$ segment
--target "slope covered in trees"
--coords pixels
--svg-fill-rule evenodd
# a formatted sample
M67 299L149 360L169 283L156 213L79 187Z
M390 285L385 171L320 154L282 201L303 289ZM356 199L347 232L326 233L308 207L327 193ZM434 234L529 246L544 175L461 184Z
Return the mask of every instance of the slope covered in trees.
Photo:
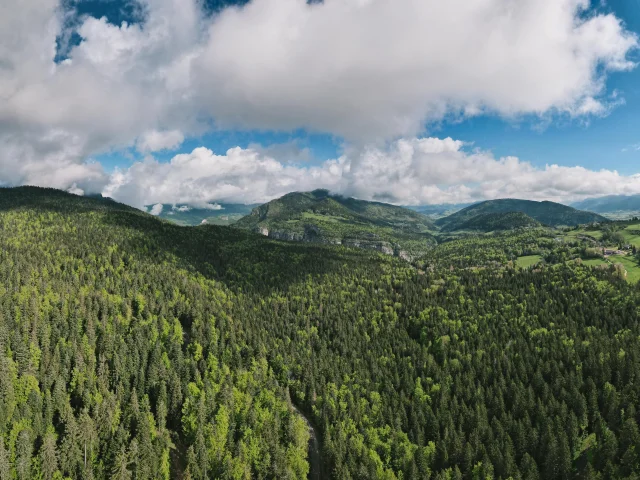
M306 478L308 430L296 408L310 419L321 437L323 463L330 479L573 478L634 479L640 472L638 399L640 395L640 293L610 269L597 269L567 261L581 245L559 245L543 228L464 238L440 245L412 264L373 252L312 244L276 242L238 229L210 226L183 228L119 205L106 207L69 195L34 189L14 208L9 191L0 191L0 478ZM549 265L517 270L509 265L519 255L542 254Z
M255 208L251 213L236 223L237 227L248 229L276 239L335 244L343 244L348 246L372 249L399 256L409 257L423 253L436 242L430 233L434 228L432 220L415 211L405 208L377 202L370 202L331 194L326 190L316 190L312 192L294 192Z
M492 213L480 214L471 218L457 227L457 230L469 230L485 232L489 232L522 228L529 228L542 227L541 223L535 220L529 216L521 212L507 212L503 213Z
M597 214L578 210L574 208L548 201L539 202L513 199L500 199L482 202L463 209L449 216L437 220L435 224L445 231L452 231L461 229L466 222L479 215L488 214L514 212L521 212L541 223L550 226L570 226L598 222L604 222L608 220Z

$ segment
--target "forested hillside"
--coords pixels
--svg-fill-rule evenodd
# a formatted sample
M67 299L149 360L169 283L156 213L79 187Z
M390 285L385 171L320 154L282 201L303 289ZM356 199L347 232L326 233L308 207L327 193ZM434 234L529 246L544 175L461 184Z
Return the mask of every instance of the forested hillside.
M543 228L445 242L411 264L385 255L337 246L278 242L239 229L211 226L182 228L121 205L39 189L23 189L17 198L11 190L0 190L0 478L155 478L304 479L309 473L307 416L322 438L321 467L327 478L344 479L567 479L571 478L634 479L640 475L640 380L640 293L614 269L593 268L569 260L582 246L561 244ZM524 269L511 266L520 255L544 256L548 264Z
M572 226L596 222L606 222L607 219L595 213L580 210L553 202L545 201L539 202L515 199L499 199L486 201L465 208L449 216L437 220L435 224L445 231L452 231L462 229L467 222L480 215L516 212L522 213L547 226Z
M515 212L495 213L490 213L480 214L471 218L458 226L456 230L466 230L488 232L517 229L518 228L533 228L542 226L540 222L521 212L513 211Z
M316 190L311 192L294 192L255 208L251 213L237 222L236 227L252 230L274 239L303 241L316 243L337 244L380 251L387 254L409 258L422 254L436 243L430 232L435 229L432 220L417 212L409 209L384 203L364 201L353 198L330 194L328 190Z

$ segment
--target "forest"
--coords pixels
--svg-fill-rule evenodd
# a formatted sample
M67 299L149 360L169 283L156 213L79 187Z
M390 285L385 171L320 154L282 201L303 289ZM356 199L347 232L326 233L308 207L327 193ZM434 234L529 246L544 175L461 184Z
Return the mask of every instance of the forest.
M449 239L411 262L369 251L336 246L275 241L247 231L219 226L181 227L108 200L83 198L48 189L25 188L0 191L0 479L304 479L309 478L356 479L637 479L640 475L640 290L613 268L598 268L576 260L585 247L578 238L567 244L541 228ZM311 464L308 450L310 433L305 417L319 433L321 466ZM522 269L517 258L537 255L545 261Z

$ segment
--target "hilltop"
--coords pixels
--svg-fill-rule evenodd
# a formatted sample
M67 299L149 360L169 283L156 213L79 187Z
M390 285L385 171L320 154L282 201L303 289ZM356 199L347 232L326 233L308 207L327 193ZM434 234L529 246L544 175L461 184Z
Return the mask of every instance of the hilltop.
M472 219L480 215L513 212L520 212L545 225L554 227L563 226L572 226L597 222L607 222L606 218L595 213L583 211L557 203L548 201L539 202L535 201L512 199L500 199L481 202L463 209L449 216L436 220L435 224L445 231L453 231L463 229L464 225Z
M466 230L486 232L509 230L520 228L532 228L541 227L542 224L528 215L521 212L513 212L495 213L486 213L477 215L471 218L457 227L457 230Z
M0 211L26 209L40 209L65 212L90 212L109 211L134 212L141 213L138 209L115 201L110 198L97 195L78 196L58 189L29 186L11 187L0 188Z
M237 222L234 226L255 231L274 239L336 244L378 250L388 254L407 257L422 253L435 243L431 233L435 228L432 220L417 212L402 207L376 202L365 201L331 194L326 190L316 190L311 192L294 192L255 208L250 214Z

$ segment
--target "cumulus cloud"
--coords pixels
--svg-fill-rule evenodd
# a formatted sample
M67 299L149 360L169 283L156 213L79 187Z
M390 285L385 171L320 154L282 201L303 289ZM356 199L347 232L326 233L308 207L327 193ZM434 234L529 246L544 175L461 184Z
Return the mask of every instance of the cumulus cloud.
M136 145L138 151L145 153L156 152L164 150L174 150L180 146L184 140L184 136L181 131L175 130L160 132L154 129L153 131L147 132L138 138Z
M640 175L625 176L611 170L592 171L579 166L565 167L554 165L538 168L515 157L497 158L487 151L468 151L463 142L447 138L412 138L390 142L385 146L351 147L341 156L316 166L286 164L253 149L233 148L221 156L206 148L198 148L189 154L176 155L168 164L148 158L114 174L104 193L114 199L138 206L167 201L178 204L202 205L215 200L233 203L262 203L290 192L326 188L334 192L366 199L409 205L470 202L479 200L510 197L538 200L547 199L559 201L577 200L596 195L640 193Z
M209 149L200 146L188 154L176 155L169 163L159 162L151 157L136 163L126 170L117 170L112 176L103 194L138 207L159 202L203 206L213 201L222 201L230 203L258 203L281 195L292 190L309 190L325 184L334 184L342 169L328 167L326 163L319 167L302 168L289 164L284 164L271 157L265 156L255 150L236 147L227 151L225 155L217 155Z
M74 183L67 191L69 193L71 193L79 196L83 196L84 194L84 190L78 187L77 184Z
M162 213L163 209L163 204L159 203L152 206L149 213L152 215L157 216L158 216Z
M26 183L66 188L75 183L89 182L93 188L101 189L108 178L99 166L86 161L94 155L131 146L140 138L140 145L150 151L176 145L182 127L197 131L184 80L189 65L185 60L198 43L197 38L201 16L195 3L170 0L155 0L147 5L148 17L143 25L111 25L104 19L85 17L77 31L83 41L67 52L68 59L61 63L55 63L57 35L66 35L59 0L5 0L0 7L0 148L0 181L8 185Z
M448 0L327 0L310 4L303 0L254 0L243 8L227 8L212 17L204 15L197 0L138 0L144 16L142 23L117 25L90 16L80 20L77 32L82 42L66 49L66 61L56 64L56 37L69 38L59 0L2 0L0 7L0 180L4 184L32 183L67 188L74 184L87 191L104 186L108 179L99 166L86 161L96 154L137 146L144 153L177 147L186 136L198 135L215 126L274 130L303 128L334 134L360 144L412 135L424 129L424 124L452 114L475 115L490 113L506 116L564 114L574 117L605 114L619 101L606 94L606 77L609 72L631 69L628 53L637 47L637 40L614 15L589 10L589 0Z
M227 9L209 26L209 38L194 68L198 95L216 114L218 119L231 125L286 129L304 127L356 139L405 135L421 131L425 121L441 119L445 114L462 112L469 115L491 112L507 116L556 112L576 116L606 113L609 101L603 96L606 72L632 68L626 54L637 45L637 38L625 30L619 19L612 15L586 14L589 0L487 0L482 2L426 0L328 0L308 5L304 0L255 0L242 9Z
M225 208L220 205L216 203L212 204L210 203L206 203L204 206L204 208L215 211L223 210Z

